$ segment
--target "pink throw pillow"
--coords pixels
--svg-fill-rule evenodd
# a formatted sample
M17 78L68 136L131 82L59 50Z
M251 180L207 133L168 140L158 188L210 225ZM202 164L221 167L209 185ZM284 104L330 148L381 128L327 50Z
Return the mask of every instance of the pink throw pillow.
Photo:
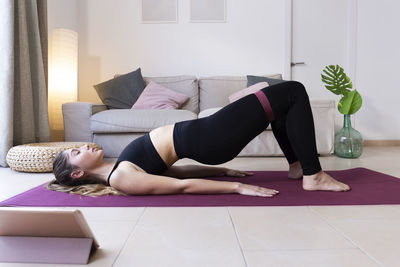
M152 81L145 87L145 88L137 100L134 104L131 109L176 109L180 107L184 102L186 102L189 97L185 95L172 90L165 87Z
M270 85L266 82L260 82L234 93L227 98L229 98L229 102L231 103L243 97L256 92L259 91L259 90L269 86Z

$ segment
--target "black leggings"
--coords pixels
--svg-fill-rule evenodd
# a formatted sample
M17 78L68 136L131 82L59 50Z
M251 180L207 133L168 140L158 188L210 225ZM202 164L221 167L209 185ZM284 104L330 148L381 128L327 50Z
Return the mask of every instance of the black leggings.
M204 164L217 165L234 159L248 143L267 128L270 122L263 107L255 94L250 94L224 107L210 116L198 119L179 122L175 124L174 133L174 145L178 158L189 158ZM304 87L300 82L288 81L261 89L268 99L274 115L274 119L271 123L273 133L289 164L300 161L304 175L311 175L319 172L321 168L317 153L313 118L308 96Z

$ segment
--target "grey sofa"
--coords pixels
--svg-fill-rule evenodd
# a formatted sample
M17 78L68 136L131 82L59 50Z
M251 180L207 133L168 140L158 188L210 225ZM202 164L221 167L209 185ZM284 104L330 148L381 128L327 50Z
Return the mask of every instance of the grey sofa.
M246 88L247 80L245 76L226 76L204 77L186 76L160 77L144 78L146 83L152 80L168 88L186 94L191 98L178 110L153 110L107 109L106 105L83 102L64 103L62 107L65 135L65 141L95 142L103 147L105 157L117 157L124 147L130 142L157 127L181 121L199 118L210 115L229 103L228 96L237 91ZM320 155L327 155L333 152L335 100L316 99L310 98L316 131L317 150ZM278 145L269 126L265 131L251 141L241 152L238 156L279 156L283 154ZM266 77L281 78L281 74L273 74Z

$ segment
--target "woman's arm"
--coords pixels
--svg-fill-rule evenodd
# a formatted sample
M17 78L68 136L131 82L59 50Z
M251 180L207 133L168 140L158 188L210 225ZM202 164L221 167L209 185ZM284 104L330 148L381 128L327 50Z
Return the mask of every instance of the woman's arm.
M203 179L188 179L184 180L181 180L185 183L183 193L213 194L228 193L236 193L244 195L256 196L265 197L271 197L280 192L275 190L261 187L247 184L243 184L238 182L230 182L218 181Z
M238 170L235 170L223 167L219 167L199 165L183 165L179 166L171 166L168 170L163 173L163 175L170 176L182 179L187 178L201 177L224 176L239 176L252 175L252 173Z
M111 186L127 194L137 195L158 194L177 194L181 193L200 194L211 194L234 193L257 196L272 196L278 192L274 190L256 186L243 184L236 182L217 181L202 179L188 179L182 180L170 177L149 174L139 171L128 170L120 170L117 176L113 178Z

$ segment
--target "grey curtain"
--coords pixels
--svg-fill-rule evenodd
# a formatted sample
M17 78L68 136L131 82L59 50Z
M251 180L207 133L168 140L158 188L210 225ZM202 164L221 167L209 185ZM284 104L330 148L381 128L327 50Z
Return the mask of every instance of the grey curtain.
M6 167L6 156L9 149L13 146L28 143L50 141L50 135L47 102L47 0L0 0L0 7L0 165Z

